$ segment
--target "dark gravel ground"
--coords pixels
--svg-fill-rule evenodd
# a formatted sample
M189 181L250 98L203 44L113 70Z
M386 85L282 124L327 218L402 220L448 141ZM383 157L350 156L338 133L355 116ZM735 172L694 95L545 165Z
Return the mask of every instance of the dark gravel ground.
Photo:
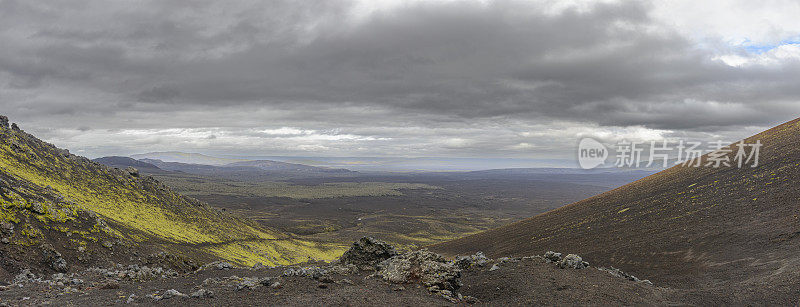
M283 277L284 268L244 269L240 268L220 269L214 266L191 273L157 278L146 281L135 281L109 273L83 271L70 278L83 280L82 284L65 286L43 282L24 282L22 288L15 284L4 286L0 294L0 304L11 306L46 305L67 306L140 305L242 306L263 305L320 306L436 306L459 305L663 305L679 303L665 299L672 290L640 282L630 281L590 267L583 269L561 269L539 257L534 257L508 262L491 262L484 266L467 269L462 274L463 285L455 295L461 294L462 299L451 300L437 293L430 292L420 284L391 284L367 271L345 274L326 274L323 278L297 277ZM162 296L172 289L188 296L177 296L158 300L153 297ZM191 294L201 289L213 292L213 297L192 297ZM499 265L492 270L493 263Z

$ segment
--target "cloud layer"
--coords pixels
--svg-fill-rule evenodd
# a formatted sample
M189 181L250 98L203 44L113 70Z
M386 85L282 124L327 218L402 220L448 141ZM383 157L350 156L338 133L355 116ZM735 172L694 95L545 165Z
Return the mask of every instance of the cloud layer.
M643 2L461 1L207 1L53 1L43 2L0 0L0 111L50 141L91 156L162 150L180 150L247 155L424 156L465 156L547 158L570 156L579 135L590 135L610 139L727 138L732 141L800 114L800 45L793 43L800 37L799 6L792 1L777 1L758 9L739 3L709 1L689 11L688 2L664 1Z

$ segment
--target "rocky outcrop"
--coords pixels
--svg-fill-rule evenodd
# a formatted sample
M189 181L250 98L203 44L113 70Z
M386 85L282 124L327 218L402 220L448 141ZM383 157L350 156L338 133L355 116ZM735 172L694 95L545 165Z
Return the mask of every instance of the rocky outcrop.
M282 274L284 277L297 276L306 277L314 279L319 279L329 272L321 267L311 266L313 267L290 268L286 269Z
M179 273L170 269L165 269L161 267L151 267L135 265L128 265L127 267L119 265L114 269L109 269L93 267L86 270L86 271L98 274L102 276L119 278L136 281L143 281L161 278L174 277L179 275Z
M35 201L27 208L32 212L38 214L45 214L46 212L44 207L40 202L36 201Z
M583 269L589 266L588 262L583 261L581 257L575 254L569 254L562 259L558 263L559 268Z
M648 280L642 280L638 278L637 277L624 272L616 268L613 267L609 268L601 267L596 269L607 272L614 276L626 279L631 281L644 283L653 285L651 284L653 283Z
M0 231L4 234L13 234L14 232L14 224L10 223L11 222L1 222L0 225Z
M66 272L68 269L66 260L62 256L60 252L56 251L50 244L46 244L41 246L42 254L44 261L49 267L58 272Z
M140 175L140 174L138 169L133 167L128 167L124 169L129 175L133 177L137 177L137 179Z
M459 278L461 275L461 270L454 262L448 261L441 255L425 250L419 250L395 256L384 261L378 265L379 270L377 274L381 276L387 281L393 283L410 283L419 282L432 291L438 291L442 290L453 291L458 289L461 285Z
M544 254L544 258L549 262L560 262L562 258L562 254L560 253L555 252L551 251L549 251Z
M583 269L589 267L589 263L585 261L579 256L575 254L570 254L562 257L562 253L549 251L544 254L543 258L549 263L555 263L558 267L563 269L567 268L576 269Z
M459 268L463 270L468 269L472 267L482 267L490 260L480 251L475 254L468 256L460 256L456 257L455 263Z
M204 289L200 289L196 291L191 293L190 296L194 298L212 298L214 297L214 293L211 291Z
M233 264L230 263L225 261L216 261L214 262L208 263L199 268L201 269L200 270L210 269L215 268L213 269L224 270L228 270L236 268Z
M154 294L150 296L154 301L158 301L163 300L179 297L188 297L188 295L182 293L174 289L170 289L166 291L162 295Z
M354 242L352 247L339 258L339 263L347 265L354 265L362 270L374 270L376 265L388 259L397 255L397 253L394 247L382 241L377 240L371 237L363 237L356 242Z

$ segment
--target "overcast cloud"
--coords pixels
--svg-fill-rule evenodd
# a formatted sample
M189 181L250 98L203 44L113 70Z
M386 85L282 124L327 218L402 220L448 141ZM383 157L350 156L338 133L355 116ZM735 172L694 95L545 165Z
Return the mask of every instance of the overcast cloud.
M0 0L0 112L41 138L91 157L169 150L235 155L415 156L555 158L572 156L578 136L593 136L606 140L654 140L683 138L733 141L800 115L800 5L795 1L763 1L756 7L749 1L559 1L210 1L112 1L96 0L30 1Z

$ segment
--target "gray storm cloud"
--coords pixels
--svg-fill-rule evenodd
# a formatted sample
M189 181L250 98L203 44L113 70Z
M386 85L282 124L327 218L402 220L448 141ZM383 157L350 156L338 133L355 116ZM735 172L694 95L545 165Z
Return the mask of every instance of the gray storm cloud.
M644 2L596 3L584 9L570 8L554 11L543 3L522 1L458 1L412 2L359 16L353 12L358 3L349 1L146 1L129 3L100 1L54 1L42 2L0 0L0 111L57 144L84 150L88 155L121 154L164 149L225 150L233 154L294 154L309 150L328 155L429 155L556 156L570 151L576 135L613 131L650 131L645 136L721 136L737 138L792 117L800 111L800 65L796 58L783 59L777 64L730 65L718 59L719 53L740 54L746 51L711 40L701 44L651 16L653 5ZM314 131L307 135L289 137L252 133L252 129L278 129L284 127Z

